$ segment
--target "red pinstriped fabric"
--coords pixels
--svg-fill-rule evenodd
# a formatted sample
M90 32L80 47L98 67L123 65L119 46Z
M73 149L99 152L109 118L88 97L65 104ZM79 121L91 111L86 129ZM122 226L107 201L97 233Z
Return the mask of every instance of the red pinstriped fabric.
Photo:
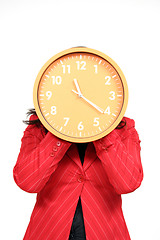
M34 208L23 240L68 240L69 235L77 203L80 195L82 205L86 235L86 240L129 240L130 238L123 215L121 205L121 194L128 193L133 191L140 186L143 176L140 154L140 142L138 134L135 128L134 120L125 117L128 126L121 129L115 129L108 135L100 140L88 144L83 166L81 165L76 144L72 144L57 138L49 132L45 135L43 130L34 126L28 126L24 133L20 151L16 164L13 170L14 179L18 186L25 191L32 193L37 193L37 200ZM35 118L32 115L31 119Z

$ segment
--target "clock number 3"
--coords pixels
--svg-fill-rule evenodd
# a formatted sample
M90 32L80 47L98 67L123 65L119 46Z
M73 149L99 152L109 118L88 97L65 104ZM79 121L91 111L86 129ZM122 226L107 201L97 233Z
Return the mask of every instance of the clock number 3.
M111 97L109 97L110 100L114 100L115 98L115 92L114 91L110 91L109 94L111 94Z

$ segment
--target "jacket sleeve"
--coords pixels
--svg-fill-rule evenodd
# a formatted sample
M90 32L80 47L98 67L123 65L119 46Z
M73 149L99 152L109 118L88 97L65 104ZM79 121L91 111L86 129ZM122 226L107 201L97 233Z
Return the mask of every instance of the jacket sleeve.
M21 142L21 146L17 161L13 169L13 176L16 183L22 190L32 193L37 193L41 191L41 190L49 179L51 175L55 170L59 162L63 157L65 153L68 149L70 147L71 143L60 139L55 136L49 132L46 134L44 134L44 128L40 128L35 125L29 125L24 132ZM32 121L36 116L31 116Z
M134 120L128 118L124 118L126 121L126 126L120 129L114 129L113 131L103 138L94 142L95 149L98 156L101 161L108 176L110 182L118 194L123 194L128 193L133 191L139 187L142 181L143 177L143 171L141 162L140 151L141 150L139 136L135 128L135 124Z

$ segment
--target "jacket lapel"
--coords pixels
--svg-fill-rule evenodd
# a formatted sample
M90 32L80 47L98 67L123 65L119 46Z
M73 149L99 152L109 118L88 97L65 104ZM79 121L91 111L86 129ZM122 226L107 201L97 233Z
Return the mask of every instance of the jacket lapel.
M71 159L82 169L82 166L78 151L77 147L75 143L72 143L72 144L68 151L67 150L67 154L70 158Z
M85 172L95 160L97 157L96 152L94 146L92 142L90 142L87 147L86 151L83 165L84 170Z
M77 147L75 143L73 143L67 152L67 154L79 167L85 171L95 160L97 156L96 153L93 143L92 142L88 144L85 154L83 166L82 166L78 151Z

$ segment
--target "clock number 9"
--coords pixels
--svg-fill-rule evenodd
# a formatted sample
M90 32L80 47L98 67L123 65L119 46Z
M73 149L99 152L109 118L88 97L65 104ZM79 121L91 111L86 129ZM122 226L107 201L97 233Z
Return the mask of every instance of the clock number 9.
M51 91L47 91L46 93L47 99L48 100L51 98L52 94L52 92Z
M54 115L57 113L56 106L52 106L51 109L51 114Z

